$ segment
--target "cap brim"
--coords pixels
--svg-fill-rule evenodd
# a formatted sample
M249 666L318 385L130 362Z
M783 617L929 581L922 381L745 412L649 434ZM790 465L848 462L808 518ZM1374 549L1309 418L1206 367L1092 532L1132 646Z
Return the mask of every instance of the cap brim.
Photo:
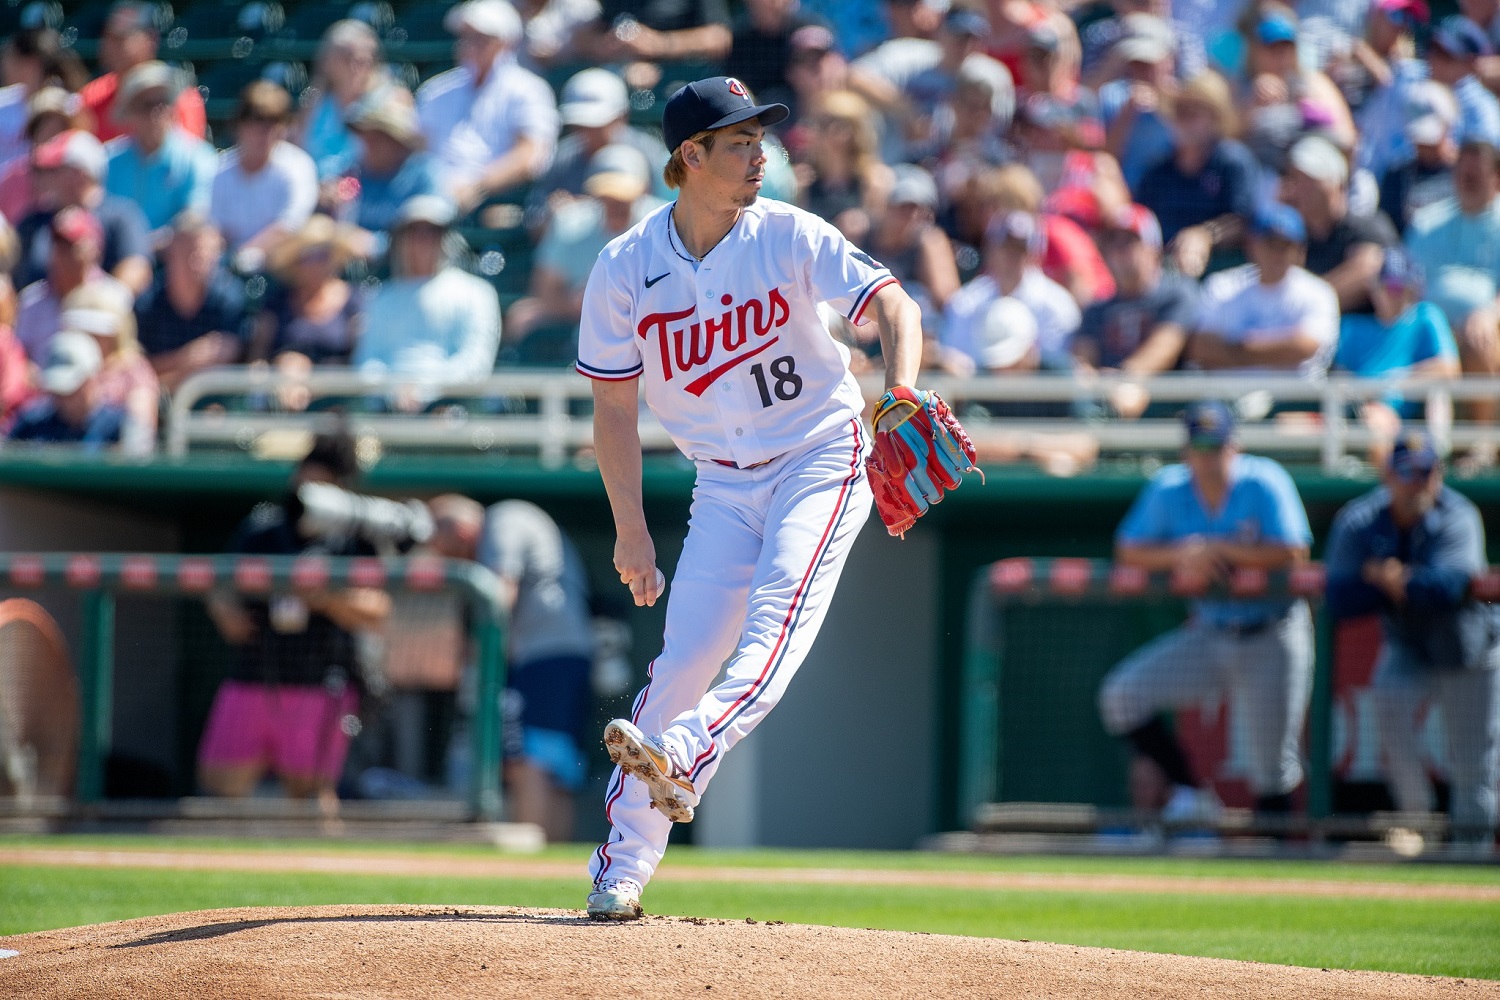
M761 125L768 127L779 123L789 117L790 111L787 106L779 103L751 106L734 112L709 125L704 131L711 131L742 123L753 118L759 118Z
M41 373L40 381L45 391L57 395L69 395L77 391L87 380L88 376L81 373L75 369L70 367L61 369L45 370Z
M586 180L583 185L585 193L595 197L610 198L622 201L634 201L646 193L648 185L639 179L620 173L602 173Z
M1407 124L1405 131L1407 138L1416 145L1435 145L1440 142L1449 130L1448 124L1435 115L1429 115L1414 120Z

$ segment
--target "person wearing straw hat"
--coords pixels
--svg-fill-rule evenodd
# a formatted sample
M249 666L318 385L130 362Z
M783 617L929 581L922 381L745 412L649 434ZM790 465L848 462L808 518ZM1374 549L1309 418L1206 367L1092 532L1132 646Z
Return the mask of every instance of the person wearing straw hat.
M663 203L649 193L650 167L646 157L632 145L607 145L590 159L588 176L581 187L585 197L559 206L539 246L527 296L514 303L506 318L505 351L511 354L523 339L540 326L569 325L576 327L581 317L584 291L593 263L605 246ZM572 360L576 346L576 336L557 360L564 365Z
M359 288L342 278L343 269L356 254L352 229L318 213L273 252L268 262L278 287L268 295L253 323L248 355L250 362L271 363L279 373L304 378L318 366L348 365L364 323L364 303ZM280 394L283 408L304 410L309 399L305 388L293 387Z
M332 210L341 218L351 220L363 231L358 237L361 242L360 257L382 257L387 249L388 235L403 204L416 196L442 194L437 164L428 151L409 93L394 88L381 91L353 106L346 121L351 132L359 139L359 158L343 180L332 185L338 205Z

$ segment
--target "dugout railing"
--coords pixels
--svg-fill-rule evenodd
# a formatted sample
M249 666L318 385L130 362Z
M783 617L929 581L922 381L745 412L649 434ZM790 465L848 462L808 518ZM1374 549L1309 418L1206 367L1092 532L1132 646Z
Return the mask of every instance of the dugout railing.
M376 588L396 594L453 594L464 603L476 675L477 706L469 730L472 761L461 818L490 822L501 818L501 722L498 705L505 674L504 650L506 619L493 573L476 563L428 556L372 557L192 555L148 553L0 553L0 590L10 597L33 597L44 603L64 595L77 600L77 624L70 638L78 682L80 733L72 808L96 809L104 800L106 758L110 749L115 684L117 599L142 597L203 599L224 592L257 597L316 592L331 588Z
M1500 428L1453 418L1455 404L1500 398L1500 378L1368 379L1341 376L1315 381L1279 376L1172 373L1141 379L1106 374L1084 378L1066 372L960 378L936 375L922 380L923 387L938 390L960 415L980 450L1013 448L1018 435L1083 432L1091 436L1103 454L1173 453L1182 441L1177 413L1185 403L1206 397L1233 401L1244 415L1238 434L1245 450L1315 462L1332 475L1360 465L1376 438L1355 412L1363 402L1401 398L1423 404L1427 426L1440 441L1457 449L1500 447ZM346 369L317 371L302 379L265 369L239 366L207 370L190 377L171 397L163 431L168 454L181 457L197 446L254 450L264 436L291 428L314 428L333 422L335 406L357 433L374 435L388 449L437 449L475 453L515 451L536 455L544 466L559 467L593 444L591 383L571 371L517 370L466 383L412 383ZM1109 399L1124 386L1146 392L1154 404L1140 420L1109 419ZM644 406L639 427L644 448L670 450L671 439ZM384 400L400 389L411 389L429 402L416 413L386 412ZM275 399L288 387L308 394L309 410L278 413ZM860 380L867 400L878 398L883 386L878 376ZM1043 415L1011 415L994 404L1029 404ZM1285 418L1253 419L1278 406L1301 410Z
M961 818L974 832L1069 835L1148 827L1155 817L1129 809L1124 745L1104 732L1095 701L1099 683L1110 668L1132 650L1186 620L1186 601L1205 596L1250 598L1283 596L1308 600L1313 612L1316 659L1303 745L1306 780L1298 810L1286 818L1257 817L1247 808L1227 808L1218 826L1221 833L1295 834L1313 839L1369 839L1398 826L1440 834L1445 824L1442 817L1339 810L1346 782L1337 769L1350 763L1352 742L1362 738L1360 713L1336 684L1349 682L1351 659L1372 660L1371 650L1340 649L1339 642L1379 642L1374 620L1362 619L1354 630L1331 621L1322 605L1326 577L1321 563L1308 563L1284 572L1238 569L1224 585L1183 573L1152 573L1098 559L1021 557L995 561L976 574L968 596L960 694L957 790ZM1234 724L1253 725L1255 720L1234 720L1226 703L1213 716L1194 718L1192 736L1233 760ZM1482 601L1500 601L1500 566L1474 578L1471 592Z

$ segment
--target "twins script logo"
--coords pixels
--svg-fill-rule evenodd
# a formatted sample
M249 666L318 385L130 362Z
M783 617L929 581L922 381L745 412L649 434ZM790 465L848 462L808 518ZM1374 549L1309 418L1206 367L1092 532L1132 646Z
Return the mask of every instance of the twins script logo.
M685 390L697 397L727 372L775 344L780 338L771 332L785 325L789 317L789 303L776 287L764 298L752 298L736 305L731 294L721 295L720 303L725 309L717 318L681 325L697 311L695 307L677 311L647 314L638 324L637 335L648 342L654 339L659 347L664 381L671 382L677 372L687 373L708 365L718 356L730 355L686 384ZM752 334L761 342L745 351Z

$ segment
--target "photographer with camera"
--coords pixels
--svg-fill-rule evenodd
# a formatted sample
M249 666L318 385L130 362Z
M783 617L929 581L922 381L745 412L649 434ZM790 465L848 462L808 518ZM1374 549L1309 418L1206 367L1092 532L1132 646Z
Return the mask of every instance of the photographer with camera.
M274 775L293 798L317 798L327 816L337 811L336 789L352 735L357 732L361 679L359 634L378 630L390 612L390 595L378 589L348 588L253 598L218 592L208 600L209 615L235 653L228 673L216 694L198 751L198 781L205 794L233 797L249 797L265 776ZM286 494L279 502L259 504L240 525L227 550L258 556L301 555L351 556L376 555L379 540L400 547L430 535L431 523L424 513L402 521L407 506L344 492L357 475L354 440L346 433L319 435L294 471Z

